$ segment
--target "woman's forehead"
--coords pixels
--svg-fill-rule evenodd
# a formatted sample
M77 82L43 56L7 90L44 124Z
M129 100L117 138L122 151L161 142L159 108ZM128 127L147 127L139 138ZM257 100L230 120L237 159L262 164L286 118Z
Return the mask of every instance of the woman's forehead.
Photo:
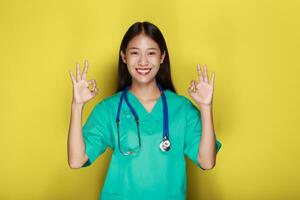
M157 43L152 39L148 36L144 34L142 34L135 36L128 44L128 49L138 49L142 48L151 49L158 49L159 47Z

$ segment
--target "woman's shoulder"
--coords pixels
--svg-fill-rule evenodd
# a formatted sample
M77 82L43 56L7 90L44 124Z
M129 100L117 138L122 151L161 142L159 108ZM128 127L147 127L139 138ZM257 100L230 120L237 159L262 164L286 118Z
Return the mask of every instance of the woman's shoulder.
M189 98L188 98L183 95L176 93L171 90L167 89L165 93L166 93L167 98L172 101L174 101L178 103L187 103L191 102Z
M103 98L102 100L98 101L97 105L102 105L106 107L113 106L111 105L116 105L119 101L122 91L118 91L120 92L116 92Z
M177 108L180 108L185 109L183 110L187 113L193 112L191 113L199 113L199 109L197 107L193 102L192 100L187 97L186 96L175 93L173 91L169 90L168 91L169 98L168 98L173 105Z

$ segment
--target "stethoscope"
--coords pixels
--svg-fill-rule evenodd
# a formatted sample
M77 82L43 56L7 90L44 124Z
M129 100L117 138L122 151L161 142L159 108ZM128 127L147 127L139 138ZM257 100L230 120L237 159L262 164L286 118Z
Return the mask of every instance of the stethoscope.
M119 103L118 108L116 119L116 121L118 132L118 145L120 152L124 155L134 155L138 153L140 151L141 147L140 131L139 126L139 119L137 114L135 110L129 102L127 97L127 93L130 86L126 86L121 95ZM134 115L138 131L139 146L137 151L130 151L124 152L121 150L120 137L119 125L120 121L120 113L123 100L124 97L126 103L130 109L131 113ZM165 152L170 150L171 144L169 140L168 114L168 110L166 98L163 89L159 83L157 81L157 85L160 91L163 104L163 138L159 146L162 152Z

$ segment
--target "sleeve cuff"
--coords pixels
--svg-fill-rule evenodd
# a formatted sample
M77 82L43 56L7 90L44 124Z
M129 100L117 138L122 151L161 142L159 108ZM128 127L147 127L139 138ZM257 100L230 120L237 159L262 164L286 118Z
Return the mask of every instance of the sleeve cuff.
M87 145L87 141L88 143L87 139L85 142L85 146L86 152L88 159L84 164L82 167L82 168L85 167L86 167L92 164L96 158L97 157L93 154L92 150L93 151L90 147L90 145Z
M222 143L217 139L216 140L216 155L222 146ZM194 163L203 170L205 170L200 164L198 161L197 159L197 162Z

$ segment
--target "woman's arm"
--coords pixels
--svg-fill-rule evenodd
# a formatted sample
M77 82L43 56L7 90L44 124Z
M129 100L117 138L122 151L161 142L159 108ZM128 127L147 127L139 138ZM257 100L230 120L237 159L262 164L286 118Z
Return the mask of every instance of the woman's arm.
M71 168L80 168L88 159L88 158L85 151L85 146L82 134L82 115L83 107L85 107L81 104L72 103L71 110L71 116L69 129L68 138L68 163Z
M212 73L211 79L209 81L208 73L206 64L204 66L204 70L201 69L201 65L199 63L197 66L199 82L192 80L189 89L189 93L194 100L200 108L201 112L202 130L201 140L199 144L198 156L198 160L201 166L205 169L210 169L214 167L216 158L216 138L214 132L212 112L213 94L214 89L214 85L215 73Z
M76 63L76 78L70 69L70 75L72 80L73 86L73 99L71 109L71 116L69 128L67 149L68 153L68 163L71 168L80 168L88 159L85 149L85 145L82 134L82 114L83 108L86 102L87 102L93 98L98 94L98 89L96 85L96 81L93 79L89 81L86 80L87 73L88 67L88 62L89 61L85 60L82 75L81 75L79 63ZM92 83L93 87L90 91L89 86Z
M199 105L201 111L202 131L201 140L199 144L199 149L198 160L201 166L205 169L211 169L215 166L216 158L216 138L214 133L214 129L212 111L212 106L210 105Z

